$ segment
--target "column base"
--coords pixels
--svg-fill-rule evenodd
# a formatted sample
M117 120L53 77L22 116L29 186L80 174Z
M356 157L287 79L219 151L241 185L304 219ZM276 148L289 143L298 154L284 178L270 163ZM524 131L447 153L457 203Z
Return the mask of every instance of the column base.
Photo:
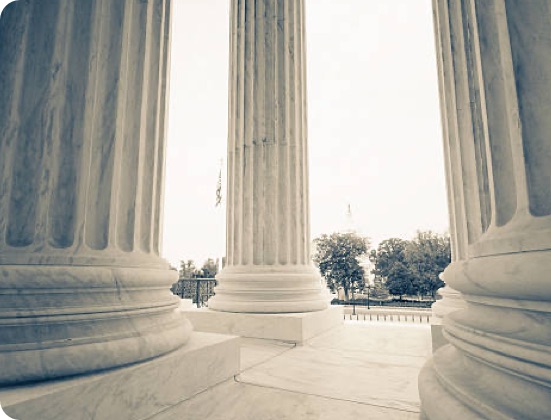
M318 335L343 323L343 308L339 306L332 306L322 311L302 313L266 314L257 314L221 312L205 309L189 310L185 312L186 317L190 320L195 330L199 331L238 335L243 337L278 340L301 344L305 341Z
M141 419L148 418L202 391L236 375L239 371L239 338L203 333L193 333L186 346L166 355L150 361L107 371L103 373L45 382L39 384L0 389L0 399L4 412L15 419L40 419L44 420L71 419L75 420L95 418L100 419Z
M423 366L418 378L420 395L422 402L420 419L425 420L443 418L449 419L478 420L481 416L468 408L458 400L443 387L438 380L433 361L431 360Z
M327 308L330 304L331 297L321 278L319 271L312 265L248 265L244 266L229 266L225 268L217 275L218 285L215 289L215 296L209 300L209 306L212 310L239 313L265 313L269 314L286 313L297 313L321 311Z
M444 337L444 326L440 323L432 323L431 326L432 349L433 354L440 348L447 344L448 344L448 340Z
M548 418L551 408L551 402L548 384L534 382L520 374L515 374L500 367L491 365L477 358L466 355L452 345L446 345L436 352L431 360L424 365L419 376L419 389L423 416L428 419L459 419L463 420L480 419L539 419Z
M541 287L534 290L532 280L544 282L548 277L549 253L537 252L476 258L454 263L447 267L443 276L447 283L461 294L466 303L465 308L448 312L443 319L443 337L449 344L441 347L433 355L433 359L424 366L419 378L419 387L424 416L429 419L451 418L464 419L478 418L507 419L511 418L534 419L548 418L551 411L551 359L550 355L551 309L549 305L549 288Z
M84 266L0 265L0 367L0 386L8 386L100 371L151 359L168 353L184 345L191 334L191 325L178 309L179 299L170 293L169 288L178 273L170 270L135 267Z
M458 292L447 285L444 288L439 290L438 294L442 296L442 299L436 301L432 306L431 328L432 340L432 349L433 353L441 347L448 343L448 341L444 335L443 321L444 317L452 313L452 312L466 308L466 303L459 292Z

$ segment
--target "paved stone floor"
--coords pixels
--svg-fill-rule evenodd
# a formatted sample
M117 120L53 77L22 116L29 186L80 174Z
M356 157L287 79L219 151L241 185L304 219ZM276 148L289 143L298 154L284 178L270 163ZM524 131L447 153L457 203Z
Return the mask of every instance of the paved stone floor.
M284 342L247 339L242 339L241 360L241 373L236 377L211 388L153 417L154 420L184 419L219 420L307 420L390 419L418 419L420 410L417 383L418 372L431 352L430 325L346 321L344 325L312 339L303 346L297 347Z

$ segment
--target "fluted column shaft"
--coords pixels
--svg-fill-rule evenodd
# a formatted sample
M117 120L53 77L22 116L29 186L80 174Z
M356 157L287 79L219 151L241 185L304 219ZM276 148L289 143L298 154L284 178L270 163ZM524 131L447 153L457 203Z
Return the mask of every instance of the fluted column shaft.
M74 374L125 364L153 357L178 347L186 341L191 327L176 312L177 300L170 295L169 288L177 276L160 257L161 212L164 166L167 94L170 39L170 0L79 1L73 0L36 1L23 0L9 5L3 13L0 29L0 257L0 345L1 383L13 383Z
M230 41L230 76L228 153L227 264L219 276L220 284L216 290L216 295L209 305L211 309L241 312L297 312L323 309L328 305L320 287L319 274L311 267L308 196L306 81L306 65L303 0L234 0L231 4Z
M437 45L439 50L441 94L448 153L447 168L453 204L451 210L454 229L455 259L442 275L446 283L461 293L467 304L466 308L450 313L444 320L444 333L450 344L437 351L420 375L420 390L424 415L428 418L448 418L449 411L441 407L454 407L457 418L545 418L551 410L551 286L549 279L551 265L551 125L548 114L551 107L551 6L548 1L492 0L480 2L473 0L434 0Z
M466 230L464 208L464 192L462 187L461 166L461 160L458 155L456 113L452 111L455 105L451 93L454 89L450 84L454 80L448 76L450 72L449 59L446 53L449 40L440 28L440 17L437 13L437 8L433 6L435 39L439 88L441 121L443 134L443 144L450 230L451 240L451 259L452 263L464 258ZM465 302L462 298L461 294L447 285L437 293L443 298L432 304L431 332L433 352L447 342L442 336L443 320L445 316L454 311L465 307Z

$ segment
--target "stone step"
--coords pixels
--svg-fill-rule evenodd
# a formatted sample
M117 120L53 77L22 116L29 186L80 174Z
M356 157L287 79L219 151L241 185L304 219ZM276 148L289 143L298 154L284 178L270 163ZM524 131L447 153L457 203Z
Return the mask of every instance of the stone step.
M220 334L194 332L186 346L171 353L149 361L100 373L15 387L0 389L0 402L3 409L10 417L21 420L28 419L54 420L65 419L79 420L90 419L144 419L161 412L203 391L236 375L239 371L239 338Z

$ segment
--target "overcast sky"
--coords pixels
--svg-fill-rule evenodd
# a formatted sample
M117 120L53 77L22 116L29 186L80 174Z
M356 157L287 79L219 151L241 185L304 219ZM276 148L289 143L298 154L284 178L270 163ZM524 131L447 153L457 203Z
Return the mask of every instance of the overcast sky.
M431 6L430 0L306 0L307 29L311 224L313 237L345 228L347 204L351 205L353 220L359 232L372 238L374 244L388 237L411 238L417 229L448 230L448 225ZM169 127L165 211L164 255L175 265L179 259L194 259L198 265L209 256L222 256L225 251L225 208L215 208L215 192L220 158L225 158L227 134L228 0L176 0L174 13L170 121Z
M410 238L417 229L447 230L448 224L431 7L431 0L306 0L308 72L311 230L313 236L344 229L346 222L346 208L350 204L356 229L376 242L389 237ZM225 206L215 208L215 192L221 158L225 164L227 129L229 0L174 0L171 83L164 218L164 256L176 266L180 259L194 259L199 266L208 257L221 257L225 252ZM223 172L223 196L226 191L224 165ZM0 0L0 8L9 2Z

